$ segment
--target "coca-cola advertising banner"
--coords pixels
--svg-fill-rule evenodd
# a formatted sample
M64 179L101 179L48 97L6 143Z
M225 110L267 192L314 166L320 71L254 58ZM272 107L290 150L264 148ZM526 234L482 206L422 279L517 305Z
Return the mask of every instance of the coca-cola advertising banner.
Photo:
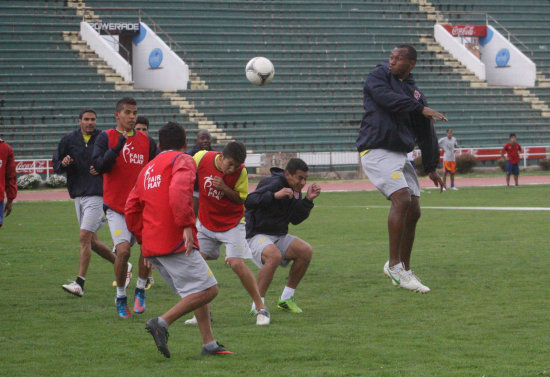
M483 37L487 35L487 25L453 25L443 24L442 26L452 35L455 37L461 36L466 37Z
M37 160L15 160L16 166L16 174L29 174L33 173L42 174L53 173L52 161L47 159L41 159Z

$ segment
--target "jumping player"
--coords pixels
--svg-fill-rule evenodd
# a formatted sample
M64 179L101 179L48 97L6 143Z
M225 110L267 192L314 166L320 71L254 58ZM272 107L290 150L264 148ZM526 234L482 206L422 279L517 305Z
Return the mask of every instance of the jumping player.
M447 129L446 133L446 137L439 139L438 143L439 147L443 150L444 154L443 159L443 170L444 174L443 181L444 185L446 185L447 174L449 174L451 183L450 190L458 190L455 186L454 181L454 177L456 170L456 160L454 150L457 146L457 141L455 137L453 137L453 133L452 129Z
M126 97L118 101L114 115L117 121L116 128L106 130L99 135L94 146L93 165L96 171L103 175L103 201L113 241L116 248L116 257L114 265L115 276L117 283L116 305L118 314L121 318L127 318L131 315L127 307L126 280L131 247L135 242L134 236L128 231L124 217L124 207L129 193L134 185L138 175L145 164L156 156L157 152L156 144L148 135L134 130L137 114L137 102L132 98ZM144 289L147 281L148 270L143 262L143 258L140 258L139 269L139 276L136 286L134 304L134 312L141 313L145 310L145 293Z
M520 157L519 153L523 152L522 148L518 142L517 144L517 138L515 133L511 133L509 137L509 142L505 144L501 152L501 158L505 159L504 158L504 154L506 153L506 181L507 187L510 187L510 175L514 175L515 186L518 187L519 185L519 163Z
M194 157L197 167L197 174L199 185L199 211L197 225L200 250L206 260L219 258L221 243L225 244L226 252L226 260L252 298L257 308L256 319L256 325L267 325L270 321L269 312L261 299L256 281L253 274L244 262L245 258L251 258L251 252L246 240L246 235L244 219L244 202L248 194L248 176L244 163L246 156L246 149L242 143L230 142L225 147L222 153L211 151L200 151Z
M440 186L442 191L445 185L437 173L436 168L439 162L439 147L433 124L434 117L447 121L444 115L428 107L424 96L416 85L411 72L417 61L417 52L411 45L398 45L391 53L388 63L379 64L368 76L363 89L365 111L356 145L361 157L363 169L370 180L391 203L388 221L389 243L389 260L384 266L384 274L391 278L393 284L402 288L418 292L426 293L431 290L422 283L410 268L410 258L414 241L416 225L420 215L420 207L419 202L420 188L415 170L407 159L407 153L413 150L416 141L421 151L423 167L436 186Z
M13 150L10 145L0 138L0 227L2 227L4 214L6 217L11 214L13 202L17 195L16 170ZM7 197L7 200L4 204L4 198Z
M105 222L103 208L103 179L92 165L92 155L95 141L100 133L96 128L97 115L93 109L88 108L81 111L79 115L79 128L65 135L60 141L53 157L53 168L56 173L61 174L66 173L69 196L74 200L77 217L80 227L79 238L80 246L79 270L75 281L61 286L63 290L78 297L82 297L84 293L84 284L91 257L92 250L111 263L115 262L115 257L109 248L98 239L97 232Z
M271 168L271 176L261 180L254 192L249 194L245 202L247 239L252 251L253 259L260 269L257 280L260 294L263 300L275 273L276 268L280 265L284 267L293 262L289 272L289 278L278 302L278 309L296 313L303 313L294 300L295 290L305 274L312 258L312 249L311 245L297 237L288 234L288 223L297 225L309 217L310 212L314 205L313 200L319 195L321 190L319 185L315 183L309 186L306 197L302 199L302 190L306 184L308 173L308 166L302 159L292 158L288 163L284 171L279 168ZM254 302L251 311L255 312Z
M168 336L168 326L185 314L194 311L197 319L203 342L201 355L223 355L232 353L219 344L213 337L207 304L214 299L218 291L217 282L211 271L199 252L192 202L193 185L195 178L195 163L191 157L182 152L186 145L185 130L177 123L169 122L159 130L159 141L162 152L142 170L126 202L125 215L128 228L136 237L142 248L142 253L155 267L173 291L180 296L181 300L162 316L150 319L146 324L146 329L153 337L159 351L166 357L170 357L170 352L167 346Z

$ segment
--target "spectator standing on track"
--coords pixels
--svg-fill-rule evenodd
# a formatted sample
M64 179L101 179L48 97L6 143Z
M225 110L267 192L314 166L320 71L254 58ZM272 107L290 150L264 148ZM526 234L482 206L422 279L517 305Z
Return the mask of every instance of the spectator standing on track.
M453 137L452 129L447 129L446 133L446 137L439 139L438 143L440 148L444 151L443 162L443 170L444 174L443 181L444 185L446 185L447 172L450 176L451 185L450 190L458 190L454 184L454 177L456 170L456 158L454 153L454 149L458 146L456 138Z
M523 151L519 143L517 143L517 138L515 133L511 133L509 137L509 142L505 144L501 152L501 158L504 159L504 155L506 152L506 181L507 187L510 187L510 175L514 175L515 186L518 187L519 185L519 163L520 157L519 153Z

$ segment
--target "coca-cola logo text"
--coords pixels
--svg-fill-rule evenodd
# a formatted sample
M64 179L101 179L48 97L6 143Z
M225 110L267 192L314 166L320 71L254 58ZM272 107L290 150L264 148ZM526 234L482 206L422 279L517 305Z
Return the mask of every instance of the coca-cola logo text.
M25 174L36 173L40 174L49 172L53 172L50 162L50 160L16 160L16 174Z
M486 25L442 25L445 29L455 37L459 36L472 37L483 37L487 35L487 29Z

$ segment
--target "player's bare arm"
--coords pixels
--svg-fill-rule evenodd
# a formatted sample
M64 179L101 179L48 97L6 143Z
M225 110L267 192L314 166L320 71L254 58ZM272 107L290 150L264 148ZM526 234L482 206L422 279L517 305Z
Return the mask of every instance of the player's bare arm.
M428 176L432 181L436 187L440 187L440 193L443 192L444 189L446 189L446 186L441 178L436 171L433 171L429 173Z
M193 248L193 237L192 228L190 227L185 227L183 231L183 236L185 248L186 250L185 254L187 257L192 250Z
M5 204L4 211L5 217L8 217L11 213L12 209L12 205L13 201L12 200L8 200Z
M446 121L448 120L445 115L442 114L428 107L424 107L422 111L422 114L426 117L430 119L435 122L437 118L438 119L442 121Z
M234 190L225 184L222 177L216 176L213 180L213 186L217 189L222 190L227 198L233 202L241 204L245 202L244 201L240 196L239 192L235 190Z
M285 197L292 198L294 194L293 190L290 188L284 188L274 193L274 198L278 200L279 200Z
M315 183L313 183L308 187L306 198L311 201L312 201L319 196L321 192L321 188L319 184Z

